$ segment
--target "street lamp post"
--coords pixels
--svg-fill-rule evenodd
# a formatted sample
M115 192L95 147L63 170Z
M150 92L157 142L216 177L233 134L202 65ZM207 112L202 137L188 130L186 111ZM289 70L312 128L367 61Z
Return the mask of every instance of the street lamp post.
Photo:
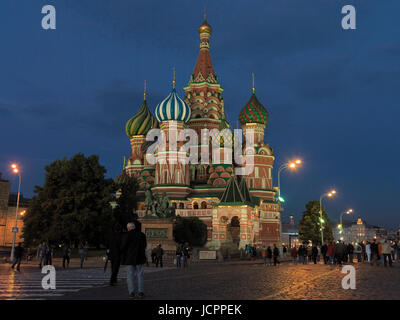
M321 244L322 246L324 242L323 231L324 227L323 226L324 221L322 217L322 199L326 197L331 197L337 193L335 192L337 191L333 190L327 193L322 194L320 198L320 211L319 209L320 216L320 220L321 240Z
M343 225L342 218L344 214L349 214L353 212L353 209L350 209L346 211L341 213L340 218L340 228L341 232L339 233L343 233Z
M280 191L281 190L280 185L280 175L282 171L289 168L290 169L296 169L296 167L302 163L302 161L298 159L297 160L288 162L281 165L279 169L278 170L278 200L280 208L281 206L281 202L285 201L282 199ZM282 218L281 211L283 210L280 210L280 246L279 244L280 249L281 257L283 256L282 243Z
M20 195L21 181L21 173L17 165L16 164L12 164L11 167L14 173L18 174L19 178L19 182L17 198L16 210L15 219L15 223L12 233L13 231L13 238L11 254L11 262L15 261L14 260L15 243L17 230L17 225L19 206Z

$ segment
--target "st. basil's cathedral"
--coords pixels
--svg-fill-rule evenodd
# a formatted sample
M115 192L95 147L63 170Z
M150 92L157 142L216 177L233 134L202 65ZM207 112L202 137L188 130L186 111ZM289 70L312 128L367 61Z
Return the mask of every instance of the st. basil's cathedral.
M203 128L223 130L230 127L226 119L223 91L213 67L210 55L210 38L212 29L205 19L203 23L198 29L200 37L200 53L187 86L183 88L185 92L185 98L181 99L176 91L174 78L172 92L156 106L153 116L146 101L146 92L140 110L126 123L126 132L131 142L131 154L124 167L124 173L136 178L139 183L137 215L144 217L145 213L144 193L146 189L151 188L152 194L161 195L166 194L175 210L175 215L183 217L198 217L207 225L208 235L206 246L213 250L224 248L243 248L247 245L255 246L280 244L280 207L275 198L276 188L273 187L272 178L274 159L273 150L264 140L264 134L268 120L268 113L255 94L254 84L250 99L240 112L239 121L244 134L249 130L254 136L254 169L250 175L236 176L234 172L235 164L226 164L223 160L224 148L223 143L219 146L221 151L221 163L213 163L210 158L209 164L199 163L200 164L158 162L152 165L147 162L145 154L150 144L145 138L150 129L159 128L166 135L172 124L179 131L185 128L190 128L196 131L199 137ZM219 139L213 139L213 143L220 143Z

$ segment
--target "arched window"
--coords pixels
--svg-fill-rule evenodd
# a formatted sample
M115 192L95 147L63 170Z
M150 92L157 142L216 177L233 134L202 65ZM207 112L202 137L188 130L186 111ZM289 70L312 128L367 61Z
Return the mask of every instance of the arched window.
M194 202L193 207L194 209L198 209L199 207L197 202Z
M207 204L204 200L201 204L201 209L207 209Z

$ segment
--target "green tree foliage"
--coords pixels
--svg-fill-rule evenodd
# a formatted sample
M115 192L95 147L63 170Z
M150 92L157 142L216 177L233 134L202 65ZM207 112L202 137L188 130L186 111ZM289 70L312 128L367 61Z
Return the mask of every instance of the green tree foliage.
M321 236L320 225L321 227L320 218L320 202L315 200L307 203L305 207L306 207L306 211L303 212L302 218L299 222L298 228L300 240L305 241L311 240L314 243L321 243ZM329 225L330 220L327 214L323 208L322 210L323 227L324 237L324 242L327 242L333 240L333 235L331 227Z
M128 176L124 171L121 175L114 180L114 189L117 190L117 194L116 201L117 205L114 211L114 216L116 221L124 228L128 222L132 222L138 218L135 212L136 207L137 203L136 193L138 188L138 184L135 178Z
M174 226L174 235L175 241L179 243L183 243L187 242L193 246L201 246L205 244L207 240L207 227L199 218L195 217L191 217L183 218L177 215L176 222Z
M98 156L94 155L87 157L80 153L68 159L57 160L45 167L46 174L44 187L35 186L35 193L24 219L23 236L27 245L36 245L42 241L48 241L54 244L68 243L75 245L86 243L97 247L105 242L106 235L114 220L110 203L112 199L113 183L111 179L105 179L106 169L100 165Z

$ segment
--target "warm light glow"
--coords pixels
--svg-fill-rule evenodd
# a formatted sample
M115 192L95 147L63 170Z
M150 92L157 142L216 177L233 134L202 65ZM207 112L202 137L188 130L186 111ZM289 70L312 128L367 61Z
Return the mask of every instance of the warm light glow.
M19 172L19 168L18 168L17 164L13 163L14 164L11 164L12 171L15 173L18 173Z
M296 166L296 164L294 163L289 163L289 167L291 168L295 168Z
M294 162L297 164L301 164L303 162L299 159L298 159Z
M26 212L26 210L25 210L19 213L21 214L19 215L23 216Z
M332 193L329 193L328 196L331 197L332 197Z
M336 194L336 190L333 190L329 193L333 194Z

